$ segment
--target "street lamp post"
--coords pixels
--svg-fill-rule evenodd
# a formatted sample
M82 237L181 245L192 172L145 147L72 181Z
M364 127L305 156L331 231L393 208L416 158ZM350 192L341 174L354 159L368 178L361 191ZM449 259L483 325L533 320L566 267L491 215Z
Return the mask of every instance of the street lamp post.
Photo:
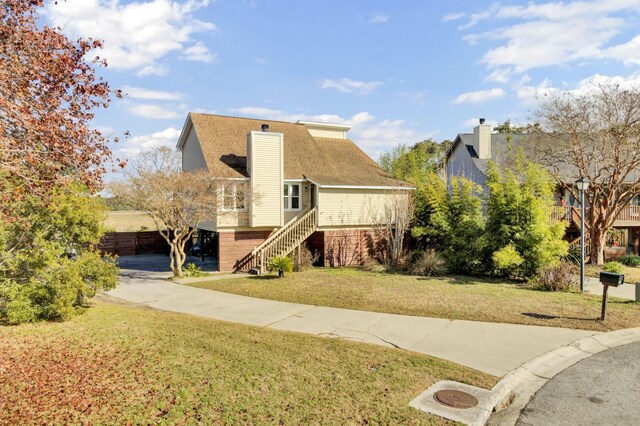
M585 199L584 195L586 190L587 192L589 185L589 181L584 177L582 177L575 182L576 188L580 191L581 195L581 245L580 268L580 291L583 292L584 290L584 277L585 255L585 218L584 220L585 212Z

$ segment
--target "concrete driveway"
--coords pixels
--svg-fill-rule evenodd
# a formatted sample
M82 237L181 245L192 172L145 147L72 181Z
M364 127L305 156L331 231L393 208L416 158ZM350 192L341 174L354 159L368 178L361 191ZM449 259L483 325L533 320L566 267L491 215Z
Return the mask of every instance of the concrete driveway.
M117 298L159 309L280 330L299 332L325 337L341 338L409 350L442 358L498 376L502 376L525 362L550 350L597 332L547 327L504 324L408 316L323 307L259 299L185 286L167 281L167 256L138 256L133 259L124 256L119 259L121 270L120 285L107 294Z

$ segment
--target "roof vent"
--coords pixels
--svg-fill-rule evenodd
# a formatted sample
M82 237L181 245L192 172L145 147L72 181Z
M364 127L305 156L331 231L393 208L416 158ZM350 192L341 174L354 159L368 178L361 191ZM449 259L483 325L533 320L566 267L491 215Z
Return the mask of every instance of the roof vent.
M485 118L480 118L479 120L479 124L484 124L485 122Z
M261 127L261 131L264 132L268 132L269 130L269 125L267 124L262 124Z

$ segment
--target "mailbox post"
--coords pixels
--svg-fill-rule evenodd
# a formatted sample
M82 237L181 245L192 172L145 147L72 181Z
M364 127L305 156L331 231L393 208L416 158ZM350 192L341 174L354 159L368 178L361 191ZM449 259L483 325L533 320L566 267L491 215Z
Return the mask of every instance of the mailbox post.
M604 286L603 291L602 304L601 315L601 319L603 322L606 318L606 310L608 295L608 290L609 286L618 287L624 284L624 275L615 273L605 272L601 272L599 277L600 283Z

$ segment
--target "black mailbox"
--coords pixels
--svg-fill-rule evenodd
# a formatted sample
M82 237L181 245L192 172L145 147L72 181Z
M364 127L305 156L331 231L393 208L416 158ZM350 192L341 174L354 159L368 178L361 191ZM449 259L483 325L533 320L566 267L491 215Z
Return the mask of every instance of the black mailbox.
M604 285L616 287L623 285L624 281L624 274L620 274L608 272L600 272L599 281Z

